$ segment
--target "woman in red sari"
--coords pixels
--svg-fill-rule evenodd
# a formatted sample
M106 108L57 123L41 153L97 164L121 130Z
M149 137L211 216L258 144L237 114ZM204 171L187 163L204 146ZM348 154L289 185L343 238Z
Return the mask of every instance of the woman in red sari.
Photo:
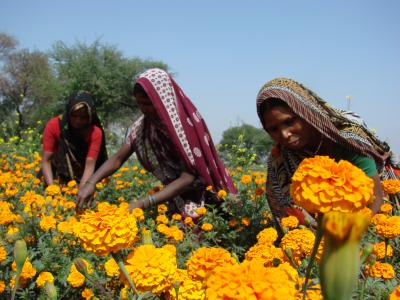
M130 208L140 207L144 208L169 201L171 211L176 211L188 216L196 217L196 209L206 203L211 204L216 204L218 200L212 191L206 191L206 186L212 186L215 192L221 189L234 194L236 190L226 169L218 155L204 120L196 108L168 73L160 69L150 69L139 76L132 92L143 115L129 128L125 143L87 182L85 186L78 191L78 209L91 199L94 192L96 183L112 174L135 152L142 165L165 185L164 189L151 196L148 196L131 203Z

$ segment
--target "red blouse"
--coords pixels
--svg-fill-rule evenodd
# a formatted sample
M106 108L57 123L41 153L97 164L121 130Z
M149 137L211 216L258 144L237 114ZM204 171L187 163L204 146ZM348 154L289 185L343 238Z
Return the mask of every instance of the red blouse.
M54 117L48 121L44 130L43 137L43 141L42 148L43 152L51 152L53 153L57 151L58 147L58 142L60 135L60 126L58 117ZM94 125L93 124L84 137L85 141L89 146L88 151L86 158L90 158L97 159L101 147L102 139L102 132L100 128Z

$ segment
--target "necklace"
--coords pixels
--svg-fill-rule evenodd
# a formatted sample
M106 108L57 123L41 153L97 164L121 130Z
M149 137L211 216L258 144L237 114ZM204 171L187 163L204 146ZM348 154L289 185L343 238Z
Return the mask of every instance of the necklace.
M318 146L316 150L313 154L314 157L319 151L323 143L323 138L321 134L321 138Z

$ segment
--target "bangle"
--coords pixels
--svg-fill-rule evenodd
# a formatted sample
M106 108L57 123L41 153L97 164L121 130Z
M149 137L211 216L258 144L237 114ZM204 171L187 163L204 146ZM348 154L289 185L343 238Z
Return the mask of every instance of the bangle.
M154 195L150 195L148 196L150 205L152 205L152 206L156 205L156 199Z
M84 183L86 184L90 184L94 186L97 184L89 180L88 180Z

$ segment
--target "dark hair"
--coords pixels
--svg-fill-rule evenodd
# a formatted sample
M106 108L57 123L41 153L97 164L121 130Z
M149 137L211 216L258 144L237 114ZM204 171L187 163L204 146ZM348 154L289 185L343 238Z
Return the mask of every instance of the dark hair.
M133 88L133 95L136 96L138 94L142 94L147 96L147 94L145 90L144 89L141 84L137 83L136 83Z
M289 107L289 105L285 102L282 100L278 98L268 98L262 103L259 109L260 117L262 118L263 115L266 111L271 109L275 107Z

